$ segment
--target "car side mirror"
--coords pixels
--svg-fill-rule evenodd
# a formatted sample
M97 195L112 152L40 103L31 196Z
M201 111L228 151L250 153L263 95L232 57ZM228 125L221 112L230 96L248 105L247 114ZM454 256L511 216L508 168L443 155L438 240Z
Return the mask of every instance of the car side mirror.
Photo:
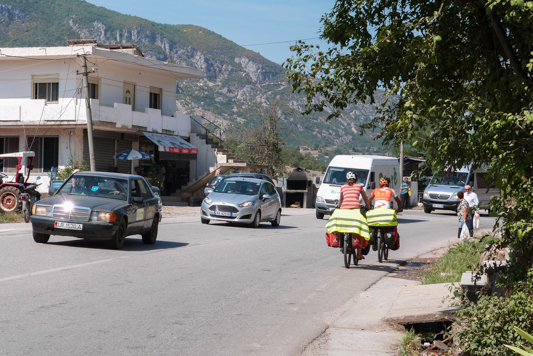
M264 200L271 199L271 196L268 194L264 194L262 198Z
M369 186L370 189L375 189L375 182L371 182Z
M141 203L143 202L143 198L141 197L133 197L133 203Z

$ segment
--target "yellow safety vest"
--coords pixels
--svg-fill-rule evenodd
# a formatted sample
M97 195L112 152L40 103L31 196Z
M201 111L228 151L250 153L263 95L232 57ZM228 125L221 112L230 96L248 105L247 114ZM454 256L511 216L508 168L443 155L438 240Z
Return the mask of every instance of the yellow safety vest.
M385 208L377 208L366 212L368 225L371 226L383 227L390 226L397 226L397 217L395 209Z
M367 219L361 214L359 209L350 210L348 209L336 209L331 216L328 221L326 228L329 233L337 232L344 233L354 233L359 235L363 237L367 240L370 240L369 230L368 226Z

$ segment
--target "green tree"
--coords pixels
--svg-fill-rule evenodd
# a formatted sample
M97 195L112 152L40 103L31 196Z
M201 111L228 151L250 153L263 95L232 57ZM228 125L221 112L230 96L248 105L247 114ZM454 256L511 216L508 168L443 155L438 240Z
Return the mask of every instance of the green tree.
M475 167L484 164L490 165L489 175L504 194L495 202L503 218L502 243L514 250L513 261L507 275L509 283L523 279L533 260L533 198L533 115L531 111L533 54L533 2L518 0L443 0L437 1L415 0L338 0L331 11L322 17L321 37L330 44L326 51L302 42L292 47L295 55L284 64L293 90L305 93L307 98L305 113L328 110L330 119L338 117L349 104L367 101L373 103L378 89L384 90L387 98L378 108L376 117L362 130L375 129L386 143L397 146L402 140L431 152L434 166L444 168L447 164L458 168L473 161Z

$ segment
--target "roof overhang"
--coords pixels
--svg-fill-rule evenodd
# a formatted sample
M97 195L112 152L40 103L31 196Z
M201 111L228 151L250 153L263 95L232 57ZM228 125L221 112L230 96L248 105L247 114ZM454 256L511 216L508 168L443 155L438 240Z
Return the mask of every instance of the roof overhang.
M165 72L177 78L183 79L188 78L203 78L205 75L203 71L193 68L147 58L142 56L111 50L113 49L99 47L93 44L86 45L77 45L58 47L28 47L6 48L0 48L0 60L43 59L47 58L52 59L71 59L79 56L83 54L96 56L130 65L139 66L159 72Z
M148 139L158 146L158 150L161 156L165 157L165 159L182 159L185 157L196 157L198 152L198 148L178 136L162 134L147 132L142 132Z

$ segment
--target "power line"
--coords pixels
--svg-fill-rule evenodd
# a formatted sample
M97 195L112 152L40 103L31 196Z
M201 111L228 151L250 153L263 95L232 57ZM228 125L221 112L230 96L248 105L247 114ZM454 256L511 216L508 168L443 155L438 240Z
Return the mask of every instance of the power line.
M321 37L312 37L314 38L309 38L294 40L290 40L277 42L263 43L256 44L240 45L242 47L258 46L262 45L266 45L279 44L293 42L309 40L315 39L319 39Z

